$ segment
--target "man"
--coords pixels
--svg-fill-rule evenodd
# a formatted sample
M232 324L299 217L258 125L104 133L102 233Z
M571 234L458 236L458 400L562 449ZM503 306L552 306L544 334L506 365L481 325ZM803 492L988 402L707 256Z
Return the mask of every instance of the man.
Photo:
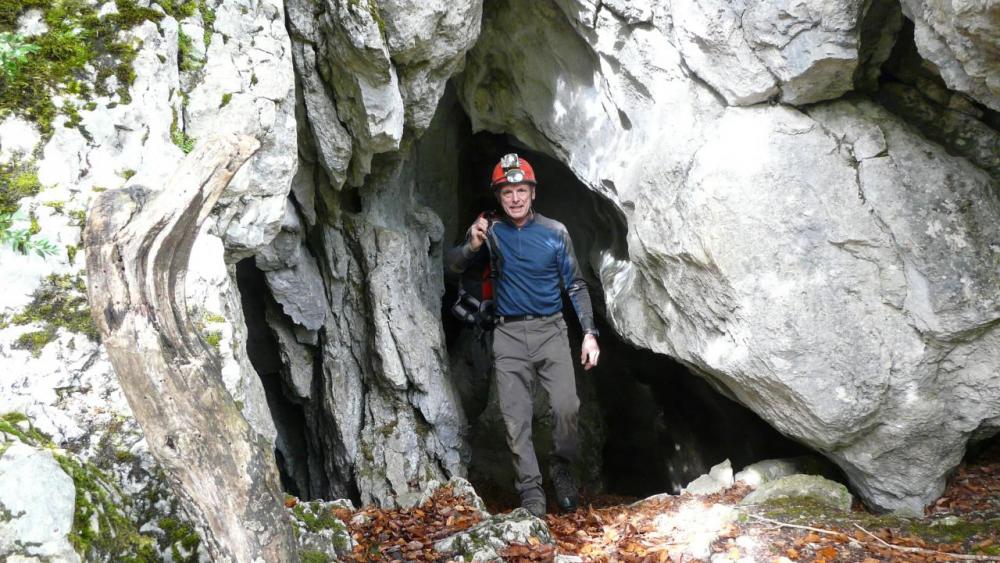
M563 225L534 211L536 181L531 164L514 154L507 154L493 169L491 187L506 216L492 223L482 216L470 226L464 243L449 251L445 261L452 271L460 273L475 262L490 261L495 273L495 296L498 320L493 337L493 354L499 401L517 479L516 484L523 506L536 516L545 515L545 498L542 487L542 479L532 442L532 379L536 375L548 393L555 421L554 442L550 472L559 507L565 511L576 510L577 486L569 467L578 455L577 415L579 407L565 321L562 316L561 288L566 288L584 333L580 360L585 370L596 366L600 354L589 293L576 259L568 232Z

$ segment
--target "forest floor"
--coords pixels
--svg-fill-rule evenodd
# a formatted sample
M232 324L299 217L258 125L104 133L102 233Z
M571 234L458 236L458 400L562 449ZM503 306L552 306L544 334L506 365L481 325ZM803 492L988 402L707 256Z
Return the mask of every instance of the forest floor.
M952 476L942 497L920 518L872 514L856 502L851 512L843 512L807 500L788 500L741 508L738 503L751 489L741 484L712 496L662 495L641 501L608 496L584 498L580 509L570 514L547 514L546 520L556 545L541 542L511 546L502 554L507 562L552 561L556 555L576 555L584 561L633 562L700 561L785 562L790 561L872 563L881 562L1000 561L1000 442L994 441L992 448L966 460ZM439 495L418 509L386 511L367 509L369 523L363 529L351 527L357 544L354 560L371 562L372 542L397 548L380 550L378 560L449 561L429 548L435 540L478 523L479 519L452 497ZM691 546L700 541L702 558L692 557ZM720 513L730 514L720 520Z

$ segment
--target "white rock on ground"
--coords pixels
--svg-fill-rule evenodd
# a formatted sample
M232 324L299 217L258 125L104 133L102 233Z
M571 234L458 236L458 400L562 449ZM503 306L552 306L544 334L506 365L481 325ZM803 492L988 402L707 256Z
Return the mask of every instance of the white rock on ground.
M734 484L734 476L730 461L728 459L723 462L714 466L710 469L709 473L701 475L682 489L682 493L688 493L694 495L711 495L722 491L730 487Z
M0 443L0 530L0 559L22 557L26 560L75 562L80 560L67 538L73 526L75 489L72 479L62 469L49 451L36 448L17 442L4 448Z

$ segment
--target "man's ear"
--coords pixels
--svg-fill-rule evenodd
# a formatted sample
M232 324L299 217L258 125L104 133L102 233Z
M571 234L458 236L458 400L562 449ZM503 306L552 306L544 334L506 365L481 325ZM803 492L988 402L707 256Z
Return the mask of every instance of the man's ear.
M531 190L531 200L534 201L536 197L536 186L534 185L532 185Z

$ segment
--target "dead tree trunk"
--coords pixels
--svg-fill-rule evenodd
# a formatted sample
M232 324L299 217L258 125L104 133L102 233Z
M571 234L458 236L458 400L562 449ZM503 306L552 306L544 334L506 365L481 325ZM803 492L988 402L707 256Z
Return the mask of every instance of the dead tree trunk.
M214 561L296 561L295 542L283 508L282 493L270 444L253 432L222 382L220 365L214 351L199 338L188 316L183 286L191 249L200 227L235 173L260 146L254 138L232 136L206 142L187 157L160 191L136 187L102 193L90 210L85 233L89 297L95 322L132 409L147 438L153 456L164 467L172 487L207 532L205 543Z

